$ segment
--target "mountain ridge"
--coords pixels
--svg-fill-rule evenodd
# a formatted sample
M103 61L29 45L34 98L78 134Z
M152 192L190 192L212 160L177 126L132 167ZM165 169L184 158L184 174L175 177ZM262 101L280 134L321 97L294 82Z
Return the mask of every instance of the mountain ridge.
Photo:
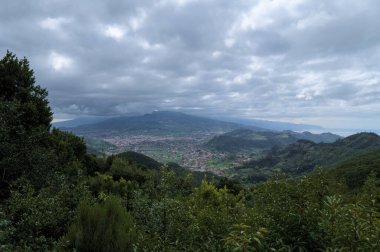
M239 124L242 127L251 128L249 127L263 128L269 130L279 131L288 130L298 131L315 130L319 131L323 130L323 127L316 125L304 124L292 123L288 122L274 121L257 119L235 118L234 117L212 116L208 117L188 114L191 116L206 118L213 120L229 123ZM152 111L154 112L144 114L138 113L131 113L119 115L105 116L85 116L76 118L69 120L58 122L54 122L52 126L59 128L72 128L84 125L96 124L113 118L125 117L142 116L151 114L162 113L171 113L173 114L178 113L185 114L185 113L174 111Z
M128 135L161 135L180 134L213 133L221 133L244 127L259 131L263 131L265 129L251 126L245 126L229 122L225 122L198 116L190 115L179 112L158 111L140 116L127 116L110 118L94 124L86 125L82 125L70 128L61 128L64 130L68 130L80 135L90 136L94 136L115 135L121 134Z
M316 166L330 167L345 161L355 156L361 155L373 151L380 151L380 136L374 133L362 132L336 141L332 143L316 143L306 140L300 140L280 150L276 149L271 150L264 156L254 160L249 161L242 165L234 168L238 177L244 177L252 182L257 178L267 177L274 172L280 172L294 176L298 176L313 171Z
M308 132L304 132L300 133L287 130L288 131L265 131L259 132L248 129L237 129L214 137L206 143L206 147L219 151L235 152L244 151L251 151L257 149L262 150L274 148L282 148L299 140L303 139L312 141L316 143L323 142L333 142L340 138L340 136L330 133L315 134Z

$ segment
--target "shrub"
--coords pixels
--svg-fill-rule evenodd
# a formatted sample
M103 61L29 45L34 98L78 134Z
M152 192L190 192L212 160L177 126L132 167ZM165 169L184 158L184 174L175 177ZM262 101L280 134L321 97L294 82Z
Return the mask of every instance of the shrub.
M100 251L104 252L108 251L112 252L123 251L132 251L133 245L137 238L137 235L133 218L122 205L120 198L109 196L103 203L92 205L88 202L81 202L78 208L78 215L76 220L69 228L68 234L64 237L63 241L67 247L74 248L78 251Z

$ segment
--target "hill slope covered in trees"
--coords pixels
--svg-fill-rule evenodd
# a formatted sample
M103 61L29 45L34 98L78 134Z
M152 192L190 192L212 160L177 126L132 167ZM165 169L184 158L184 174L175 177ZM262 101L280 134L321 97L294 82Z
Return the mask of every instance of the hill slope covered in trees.
M305 140L300 140L290 145L283 149L274 149L270 151L264 156L254 160L247 162L241 166L235 168L239 177L241 178L245 177L249 181L253 182L267 178L274 172L282 172L290 175L297 176L313 171L316 166L331 166L357 155L373 151L377 151L380 150L380 136L373 133L359 133L339 140L333 143L321 143L317 144L313 142Z
M248 129L239 129L220 135L216 136L206 143L205 146L213 150L229 152L240 152L244 151L246 152L271 149L275 147L278 148L282 148L288 145L296 142L301 139L308 140L318 143L323 142L327 143L334 142L342 137L331 133L313 134L309 132L304 132L300 133L291 131L283 131L279 132L273 131L255 131Z

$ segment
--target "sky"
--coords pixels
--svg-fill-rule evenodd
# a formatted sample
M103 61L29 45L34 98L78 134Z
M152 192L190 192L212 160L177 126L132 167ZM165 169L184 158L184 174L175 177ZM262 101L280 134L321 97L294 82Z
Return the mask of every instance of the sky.
M85 115L113 115L150 112L156 110L180 111L197 115L267 119L278 121L315 124L332 128L380 128L380 0L218 0L83 0L79 1L47 0L2 0L0 10L0 54L4 55L7 49L21 57L27 58L35 72L37 83L49 91L49 98L55 120L79 117Z

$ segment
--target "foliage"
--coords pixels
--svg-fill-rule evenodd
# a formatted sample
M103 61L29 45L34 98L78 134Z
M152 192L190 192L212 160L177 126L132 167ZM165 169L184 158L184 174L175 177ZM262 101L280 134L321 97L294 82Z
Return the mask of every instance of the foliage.
M35 80L33 72L29 67L29 62L25 59L19 60L14 54L7 52L3 59L0 60L0 175L1 184L0 193L4 199L9 196L9 182L18 178L24 174L31 173L40 173L54 166L54 161L50 161L52 157L49 147L49 133L50 123L52 119L52 114L48 105L47 94L46 90L35 84Z
M256 131L248 129L238 129L233 131L220 135L214 137L206 143L206 147L215 150L225 152L230 152L234 153L239 152L246 152L276 148L285 147L296 142L301 139L311 141L317 143L323 142L328 143L334 142L340 138L339 136L330 133L318 134L314 134L307 132L300 133L291 131L283 131L281 132L260 130Z
M124 208L120 199L116 197L110 196L105 199L102 203L93 205L88 202L81 202L78 209L78 215L75 222L71 225L67 234L63 239L63 244L68 248L74 248L78 251L107 251L111 252L122 251L133 251L133 244L137 237L137 233L133 219L129 213Z
M336 165L336 166L332 168L330 172L331 176L337 179L342 179L342 178L346 181L347 185L350 189L356 189L362 187L367 177L372 173L377 174L378 178L380 178L380 151L374 151L376 152L371 152L356 156L349 159Z
M135 152L131 151L127 151L119 154L115 156L126 161L128 161L134 164L140 168L143 169L147 170L148 169L152 169L159 170L162 165L162 164L151 158L142 154Z
M88 183L90 186L91 191L93 192L95 196L100 196L98 195L103 194L110 195L108 194L118 195L122 197L129 197L129 195L131 195L132 190L138 187L138 185L135 181L131 180L126 181L122 176L119 180L114 180L112 176L110 175L100 173L96 172L95 176L89 178Z
M242 224L234 224L232 231L228 235L225 241L226 248L231 251L237 251L241 252L250 251L262 251L265 249L265 245L263 244L267 230L266 228L260 228L257 232L253 233L250 232L250 226Z
M69 183L65 176L61 174L56 174L51 180L49 186L37 191L26 178L19 179L12 189L12 193L6 205L5 212L14 230L10 235L10 241L17 245L19 249L44 250L51 249L59 238L66 233L66 224L73 218L74 214L75 208L81 198L87 197L87 188L82 184L73 184Z
M2 108L8 106L12 107L13 116L17 120L7 121L8 126L22 128L27 131L40 127L49 128L52 118L52 114L48 105L47 95L47 91L38 85L35 85L35 79L33 71L29 67L29 63L26 58L19 60L15 55L8 51L2 60L0 60L0 100L2 104ZM12 133L16 133L18 131L14 127Z
M320 225L326 232L326 236L330 238L328 246L330 248L335 248L337 247L345 251L375 251L380 248L380 244L379 240L380 234L380 229L379 212L372 208L359 203L343 204L341 197L332 196L326 198L325 207L322 212L323 217Z
M56 152L57 157L60 164L66 164L72 161L78 160L82 160L86 153L86 146L83 139L73 134L68 132L64 132L54 128L51 133L51 137L53 145L53 148Z
M314 171L315 167L320 166L334 167L350 159L352 163L347 165L347 167L356 167L360 170L361 162L365 160L365 156L355 162L358 155L365 155L370 152L379 152L380 148L380 136L373 133L359 133L337 141L333 143L321 143L317 144L305 140L301 140L282 149L273 149L264 156L247 162L241 166L234 168L238 178L248 177L253 182L258 182L254 178L269 177L274 172L279 171L294 176L300 176ZM361 181L363 182L368 172L362 174ZM367 160L375 160L374 154ZM358 169L352 168L353 172ZM342 166L342 170L346 169Z

